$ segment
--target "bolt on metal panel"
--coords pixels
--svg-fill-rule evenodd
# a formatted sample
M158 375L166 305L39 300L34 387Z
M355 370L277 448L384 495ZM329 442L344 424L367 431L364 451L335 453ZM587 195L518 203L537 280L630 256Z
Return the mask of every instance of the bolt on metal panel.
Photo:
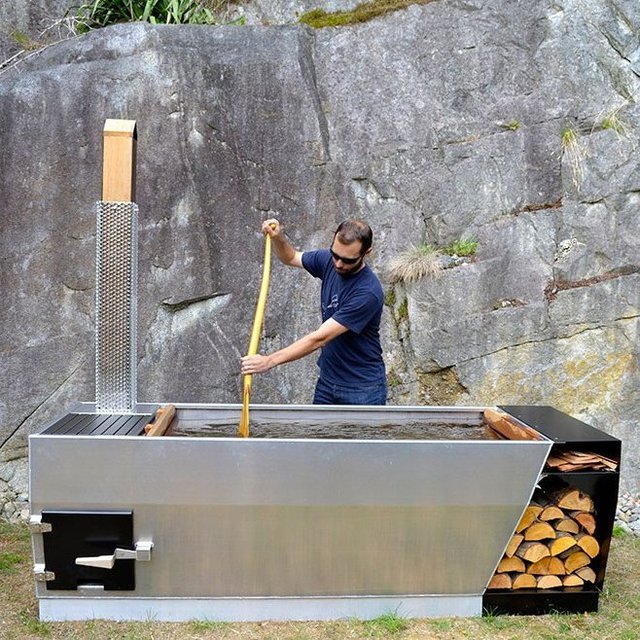
M100 413L134 413L136 403L137 371L136 353L137 299L137 230L138 206L131 202L114 202L98 201L97 206L96 268L96 410Z

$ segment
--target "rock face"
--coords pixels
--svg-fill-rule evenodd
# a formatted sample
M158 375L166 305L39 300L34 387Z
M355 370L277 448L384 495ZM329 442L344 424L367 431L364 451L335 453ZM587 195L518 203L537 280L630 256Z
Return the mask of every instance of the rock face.
M26 490L26 437L79 401L94 399L94 302L95 202L101 198L101 132L106 118L132 118L138 122L139 288L138 399L153 402L240 402L239 356L246 350L260 278L263 244L260 221L274 215L284 223L293 243L303 249L329 245L335 225L349 214L368 218L375 231L374 265L389 292L383 330L392 402L438 404L550 404L624 439L623 486L636 493L640 487L636 426L639 420L638 331L640 296L640 163L638 150L640 67L640 10L635 2L599 0L553 2L459 2L451 0L413 7L358 26L315 31L303 26L212 27L120 25L52 46L0 72L0 196L1 324L0 347L0 491L11 515L20 514ZM274 264L261 350L282 347L319 324L318 285L307 274ZM388 285L387 262L412 244L444 245L465 236L480 242L474 262L445 270L440 277L405 285ZM315 357L310 357L255 378L252 397L255 402L309 403L315 381Z

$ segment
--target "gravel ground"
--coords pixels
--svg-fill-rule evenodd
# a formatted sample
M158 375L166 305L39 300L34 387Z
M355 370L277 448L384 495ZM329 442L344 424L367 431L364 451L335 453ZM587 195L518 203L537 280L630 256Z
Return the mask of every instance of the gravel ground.
M640 536L640 495L634 495L627 493L620 493L618 501L618 506L616 516L616 524L623 528L627 532Z

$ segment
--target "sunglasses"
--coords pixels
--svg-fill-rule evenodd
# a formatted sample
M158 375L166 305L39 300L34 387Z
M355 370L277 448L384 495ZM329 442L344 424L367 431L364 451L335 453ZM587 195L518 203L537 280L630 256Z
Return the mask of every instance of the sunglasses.
M332 258L336 261L340 260L343 264L350 265L355 265L363 259L363 256L359 256L355 258L346 258L339 255L334 252L332 248L329 249Z

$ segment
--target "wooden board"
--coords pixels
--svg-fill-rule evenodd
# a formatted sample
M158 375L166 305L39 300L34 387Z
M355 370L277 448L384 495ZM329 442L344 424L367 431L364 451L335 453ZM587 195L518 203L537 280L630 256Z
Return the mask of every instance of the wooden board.
M104 126L103 135L103 171L102 200L106 202L135 202L135 174L136 152L136 122L132 120L125 120L107 119Z

